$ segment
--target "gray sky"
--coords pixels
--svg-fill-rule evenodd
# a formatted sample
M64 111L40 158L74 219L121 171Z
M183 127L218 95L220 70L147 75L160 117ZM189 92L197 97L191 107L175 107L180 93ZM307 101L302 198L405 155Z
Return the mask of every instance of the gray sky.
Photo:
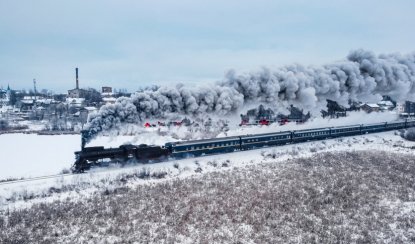
M37 79L39 89L46 88L61 92L74 87L74 69L79 66L81 87L99 87L107 85L132 91L141 86L156 84L169 84L178 82L193 83L220 80L228 69L234 69L238 72L254 71L263 66L271 67L294 63L318 65L342 59L353 49L363 48L378 53L390 53L395 52L408 53L414 51L415 34L413 30L415 1L409 0L366 0L326 0L255 0L200 1L196 0L157 1L127 0L112 1L106 0L77 0L67 1L45 0L0 0L0 86L6 87L9 82L13 89L32 88L32 78Z

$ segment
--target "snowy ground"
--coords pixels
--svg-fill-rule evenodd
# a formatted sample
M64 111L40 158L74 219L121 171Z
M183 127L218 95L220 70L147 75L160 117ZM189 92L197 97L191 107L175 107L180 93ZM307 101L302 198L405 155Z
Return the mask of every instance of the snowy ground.
M92 177L89 182L94 187L84 188L85 184L65 187L57 184L44 194L67 195L52 202L36 204L29 208L20 208L16 212L13 205L0 214L0 243L90 243L98 241L104 243L309 243L414 243L415 237L415 192L414 186L415 155L367 150L318 153L310 157L292 159L281 162L270 159L277 155L265 153L264 163L251 163L243 167L232 167L233 161L207 161L210 167L230 169L184 177L177 177L167 180L142 180L139 174L124 174L113 181L109 178L93 182ZM31 198L31 194L25 194L26 200ZM72 191L80 194L67 194ZM80 199L81 194L88 196ZM90 191L97 186L97 191Z
M0 137L0 151L1 157L0 166L2 170L0 172L0 180L8 178L16 178L38 176L56 174L62 171L62 169L70 167L74 160L74 151L80 148L80 135L70 135L46 136L34 134L2 134Z
M74 152L80 150L80 135L47 135L25 134L4 134L0 136L0 153L1 157L0 164L0 181L9 178L23 178L56 174L71 167L74 161ZM337 119L324 119L320 118L314 119L304 124L299 125L292 123L282 126L275 124L267 126L238 127L236 121L230 124L230 130L225 133L216 134L217 137L262 133L295 130L356 124L392 121L396 119L396 114L387 112L366 114L365 112L350 113L348 117ZM186 127L141 128L125 126L123 135L101 136L90 142L87 146L94 146L117 147L122 144L146 144L163 145L167 142L175 141L186 138L193 133Z
M256 163L282 161L291 158L308 156L317 152L323 152L347 150L380 150L403 153L414 153L415 143L406 141L400 137L396 131L388 132L297 144L255 150L222 155L215 155L198 158L191 158L179 161L173 160L157 164L133 165L123 168L106 168L93 171L87 174L72 176L62 176L57 178L9 184L0 184L0 210L6 207L19 207L28 206L35 202L71 196L75 199L79 196L108 187L115 181L132 175L137 178L130 184L140 184L152 182L154 178L162 178L183 177L211 171L224 170L234 167L242 167ZM0 168L0 181L11 178L15 179L58 174L70 168L74 161L74 151L80 150L80 135L54 135L16 134L2 134L0 138ZM342 119L332 120L316 119L302 125L291 124L283 126L274 125L259 127L242 127L234 126L225 134L219 136L261 133L299 129L346 125L350 124L382 122L395 120L397 115L388 113L376 114L364 114L359 112ZM87 145L94 146L116 147L126 143L139 144L143 143L161 145L169 141L176 141L170 134L166 134L158 128L141 129L137 135L135 131L131 131L131 135L115 136L100 136ZM181 138L186 128L176 128L173 132ZM143 182L142 178L150 179Z
M182 160L173 160L161 163L132 165L124 168L107 168L96 170L86 174L78 175L62 176L57 178L9 184L0 184L0 212L5 209L27 207L37 202L50 201L69 198L75 200L94 192L113 187L127 178L129 186L159 182L178 177L185 177L206 172L226 170L236 167L240 167L265 162L282 162L288 159L309 156L318 152L328 152L350 150L378 150L402 153L414 154L415 142L404 141L395 130L381 133L311 142L239 152L229 154L208 156L197 158L190 158ZM78 136L60 136L54 139L56 144L52 143L47 143L52 153L61 154L57 145L60 139L67 145L68 151L67 158L77 147ZM39 157L45 152L33 151ZM66 164L62 164L61 167L70 166L70 161ZM59 167L55 165L57 171ZM109 143L118 143L113 141Z

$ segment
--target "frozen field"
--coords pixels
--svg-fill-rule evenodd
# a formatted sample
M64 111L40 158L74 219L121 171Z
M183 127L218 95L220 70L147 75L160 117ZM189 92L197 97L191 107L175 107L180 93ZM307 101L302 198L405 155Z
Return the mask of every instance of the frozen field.
M0 164L0 180L10 178L32 177L56 174L70 168L74 161L74 152L80 150L80 144L81 140L79 135L52 135L18 134L4 134L0 136L0 153L1 157ZM333 120L318 118L304 124L298 125L292 123L282 126L275 124L259 127L255 126L249 127L238 127L236 121L233 122L229 131L225 133L216 134L217 137L273 132L336 126L349 125L362 123L366 124L380 122L392 121L396 119L396 114L390 113L383 113L379 114L375 113L367 114L363 112L350 113L348 117ZM100 136L91 141L87 146L94 146L117 147L122 144L130 143L133 144L149 144L162 145L167 142L179 140L182 138L189 138L189 133L196 138L193 139L200 139L195 133L189 132L187 127L155 128L144 128L136 126L126 126L122 132L125 135Z
M132 165L124 168L104 168L92 171L86 174L68 176L49 179L0 185L0 210L11 207L26 207L36 202L50 201L69 197L74 200L97 191L105 189L111 189L125 183L128 178L128 185L132 186L154 182L163 182L164 180L198 175L202 173L232 169L260 163L267 163L284 162L289 159L310 156L316 153L323 152L366 150L376 150L406 154L414 154L415 142L410 142L403 139L394 131L380 133L333 139L274 147L219 155L214 155L197 158L190 158L182 160L173 160L161 163ZM37 145L41 145L41 140L45 140L42 146L46 150L30 150L36 153L36 159L38 163L33 159L29 161L27 157L21 157L21 168L30 168L34 171L27 170L23 171L16 167L4 167L3 175L9 174L18 177L45 173L56 173L65 168L69 168L72 163L73 153L78 147L78 136L67 136L49 137L35 136L34 140L39 140ZM99 138L96 143L116 146L123 140L128 140L132 137L117 137L117 141L109 138ZM52 148L51 152L57 158L49 157L42 158L42 154L46 153ZM65 153L56 145L60 142L66 144ZM16 134L17 138L27 136ZM10 155L12 151L6 151ZM52 162L60 162L55 164Z
M11 178L29 177L34 176L40 176L59 173L62 169L70 167L74 160L74 151L80 149L80 136L76 135L69 135L47 136L32 134L4 134L0 136L0 153L1 157L0 164L1 169L0 174L0 179Z

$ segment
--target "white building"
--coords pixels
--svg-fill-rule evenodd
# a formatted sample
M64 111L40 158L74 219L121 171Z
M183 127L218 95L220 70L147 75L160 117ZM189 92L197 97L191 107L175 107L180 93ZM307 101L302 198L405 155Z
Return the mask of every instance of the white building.
M9 105L11 97L11 90L9 86L9 84L7 88L8 89L0 89L0 107Z
M78 107L83 107L85 103L85 98L68 98L70 97L66 98L66 103L71 106Z

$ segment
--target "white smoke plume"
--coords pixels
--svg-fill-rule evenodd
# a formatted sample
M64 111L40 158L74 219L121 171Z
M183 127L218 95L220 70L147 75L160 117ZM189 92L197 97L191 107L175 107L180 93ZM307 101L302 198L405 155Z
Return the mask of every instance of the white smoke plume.
M217 116L231 115L239 112L250 104L266 104L276 112L285 111L291 104L315 115L319 115L320 111L326 108L327 98L347 107L350 101L375 102L380 100L382 95L388 95L396 101L413 100L415 96L415 52L407 55L393 54L376 56L373 52L362 50L351 51L346 60L318 67L295 65L291 65L272 70L263 67L262 71L245 74L238 74L234 71L229 71L223 80L212 85L196 87L190 87L180 84L175 87L156 87L139 91L127 98L119 98L115 104L103 106L98 113L91 115L83 136L83 144L89 141L100 132L110 129L116 129L127 123L142 123L145 119L168 118L184 115L196 117L206 117L208 113Z

